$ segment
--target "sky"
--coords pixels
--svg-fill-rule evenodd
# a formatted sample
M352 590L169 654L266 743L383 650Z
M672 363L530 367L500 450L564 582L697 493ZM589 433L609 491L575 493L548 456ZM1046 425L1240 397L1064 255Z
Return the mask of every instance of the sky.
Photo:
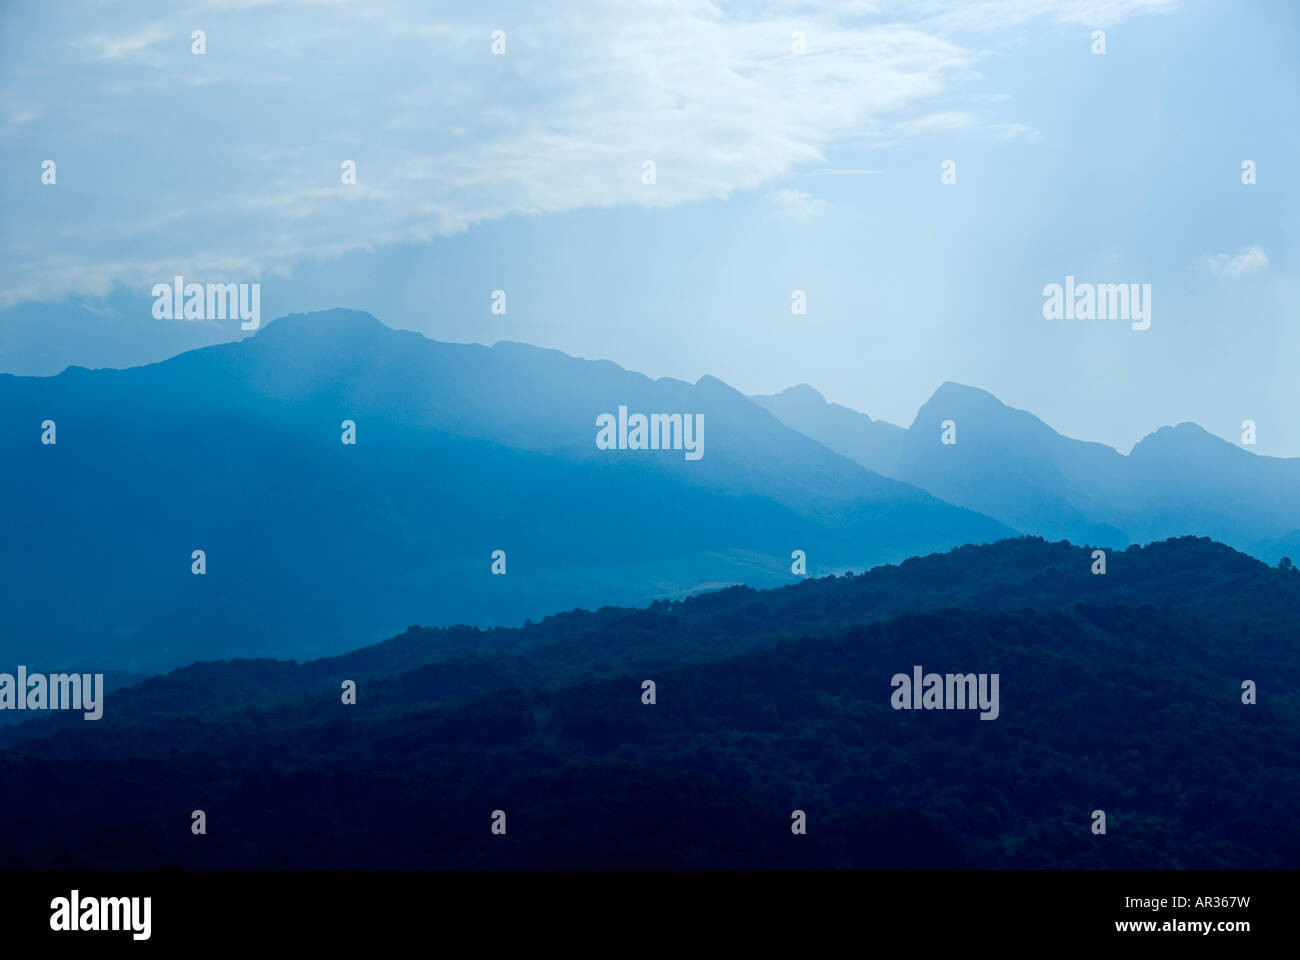
M0 372L49 376L69 365L127 367L242 335L235 322L155 319L151 287L180 273L190 282L260 282L262 318L340 306L367 310L388 324L452 342L522 341L689 382L710 374L749 394L809 383L833 401L904 426L944 380L981 387L1068 435L1127 449L1158 427L1190 420L1236 443L1245 418L1257 422L1257 453L1300 457L1300 283L1294 227L1300 220L1295 172L1300 136L1300 5L1270 0L1241 4L1163 0L972 0L968 2L606 2L477 4L268 2L0 4ZM1045 319L1044 286L1082 282L1151 284L1151 328L1138 331L1125 319ZM506 314L491 312L495 290L506 292ZM1242 162L1254 162L1255 184L1242 183ZM355 163L356 183L342 183L343 162ZM791 312L794 291L805 295L807 313ZM55 161L55 183L42 183L45 160Z

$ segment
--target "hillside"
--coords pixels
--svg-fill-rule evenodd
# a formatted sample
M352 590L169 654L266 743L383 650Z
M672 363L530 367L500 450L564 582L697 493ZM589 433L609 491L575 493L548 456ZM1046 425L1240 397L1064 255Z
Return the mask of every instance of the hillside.
M118 371L71 368L50 379L0 376L0 447L8 451L0 497L15 505L0 553L0 661L48 669L159 671L198 660L245 656L320 657L382 639L412 623L510 625L575 606L641 604L733 583L769 586L791 582L791 553L803 549L813 573L900 560L910 555L1007 536L1007 526L865 469L797 432L716 379L656 381L618 367L519 344L446 344L387 327L366 313L338 311L280 318L243 341L194 350L158 364ZM599 450L596 418L621 409L703 418L698 460L681 450ZM192 574L193 551L205 551L206 573ZM57 424L56 443L40 442L46 421ZM505 553L505 575L491 573L496 550ZM355 444L343 443L345 421L355 426Z
M317 663L233 662L197 665L117 693L98 723L45 718L4 732L9 747L0 755L0 805L11 811L12 840L0 855L7 865L390 866L1265 867L1300 866L1300 651L1300 572L1272 568L1207 540L1183 539L1112 554L1106 576L1092 576L1086 550L1023 538L919 559L861 575L824 578L772 591L735 589L641 610L575 611L517 631L410 631L376 647ZM999 674L1001 712L990 722L971 711L892 710L890 677L920 664L927 670ZM199 807L210 817L207 837L190 835L188 814ZM358 681L357 704L340 703L340 677ZM489 834L489 814L507 810L508 836ZM790 812L807 812L808 836L790 835ZM1107 810L1107 836L1089 833L1092 810ZM1258 683L1258 704L1241 703L1241 683ZM645 678L657 683L657 704L640 702Z

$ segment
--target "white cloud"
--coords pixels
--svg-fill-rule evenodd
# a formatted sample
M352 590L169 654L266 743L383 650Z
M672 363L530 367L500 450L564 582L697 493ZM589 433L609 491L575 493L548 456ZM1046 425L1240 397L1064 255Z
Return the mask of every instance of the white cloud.
M909 11L926 16L926 22L944 33L969 32L991 32L1016 28L1031 20L1052 18L1061 23L1087 27L1108 27L1136 15L1168 11L1174 7L1176 0L963 0L957 4L945 0L894 0L889 9L898 12Z
M135 32L121 33L114 35L94 35L74 41L74 45L80 48L89 50L95 59L104 60L116 60L126 58L142 59L145 53L168 39L174 39L174 34L159 24L150 24Z
M1251 245L1241 249L1236 255L1222 253L1209 256L1207 260L1209 269L1217 275L1234 278L1264 270L1269 264L1269 258L1260 245Z
M808 172L806 176L862 176L877 175L884 172L878 169L850 168L826 168Z
M805 192L792 189L782 189L769 194L768 199L778 210L781 214L794 220L807 221L816 218L822 211L825 205L824 201Z
M203 6L168 15L142 0L112 7L59 5L6 14L0 51L0 88L13 103L42 103L41 123L0 121L0 139L9 155L39 154L60 164L57 187L5 177L0 186L0 307L27 299L106 293L114 283L146 284L174 273L232 280L386 244L425 241L510 215L618 205L666 207L768 188L794 175L827 171L831 149L848 141L868 147L926 134L1001 137L1033 136L1028 125L952 105L984 83L975 70L985 38L970 46L958 33L1061 18L1105 22L1143 9L1138 0L1057 4L1029 0L923 5L919 22L896 4L722 3L694 0L506 5L487 13L472 4L443 10L410 0L348 5L263 2ZM772 202L804 217L819 203L798 191L777 191ZM491 55L491 32L506 30L507 55ZM339 183L343 160L357 162L357 185ZM207 31L207 54L192 55L190 33ZM644 160L656 163L655 185L640 182ZM806 34L807 54L792 53L793 31Z
M900 124L897 132L903 136L915 136L925 134L937 134L946 135L977 133L1001 140L1020 138L1035 139L1035 133L1028 125L1017 123L991 123L975 114L965 111L945 111L924 115Z

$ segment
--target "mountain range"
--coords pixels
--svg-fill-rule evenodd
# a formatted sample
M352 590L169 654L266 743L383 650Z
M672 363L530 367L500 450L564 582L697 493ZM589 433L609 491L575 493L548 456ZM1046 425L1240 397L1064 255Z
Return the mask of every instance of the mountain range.
M1008 407L986 391L948 381L921 407L909 428L898 427L828 401L807 384L777 394L752 398L784 423L879 474L917 485L943 500L981 512L1023 532L1085 544L1119 547L1185 535L1207 536L1273 563L1300 545L1300 460L1259 456L1215 436L1191 422L1162 427L1143 438L1127 456L1106 445L1064 437L1029 412ZM941 424L955 423L955 443L941 443Z
M389 328L365 312L335 310L280 318L245 340L189 351L159 363L122 370L67 369L53 377L0 376L0 445L7 453L0 494L9 509L0 552L0 661L50 669L156 672L203 659L238 656L317 657L340 653L397 633L410 623L512 625L565 609L678 598L735 583L772 587L798 579L792 557L802 550L810 575L865 568L1024 532L1112 548L1182 534L1206 535L1268 558L1287 550L1300 526L1294 505L1300 461L1257 457L1186 424L1156 432L1126 457L1106 446L1072 440L979 390L945 383L906 430L826 402L809 386L751 399L711 376L692 384L516 343L452 344ZM596 418L619 410L703 416L703 457L691 461L679 450L601 450ZM958 443L941 445L939 423L955 420ZM195 550L203 550L205 573L192 573ZM504 575L493 574L495 551L503 551ZM40 442L53 420L56 443ZM343 443L347 420L357 442Z
M0 661L82 670L115 669L149 672L216 656L320 656L371 643L414 623L514 624L570 607L643 602L738 582L773 585L792 581L792 552L805 551L809 573L900 560L913 554L1012 535L1007 525L868 470L789 427L730 387L708 376L693 385L515 343L486 346L434 342L352 310L282 317L245 340L190 351L157 364L123 370L67 369L53 378L0 377L0 447L8 452L0 495L12 507L0 560ZM689 461L680 450L603 450L596 447L596 417L623 407L640 412L703 415L704 457ZM55 424L54 445L40 442L46 422ZM202 550L206 573L193 574L195 550ZM492 573L497 550L504 552L504 576ZM355 426L355 444L343 443L346 420Z

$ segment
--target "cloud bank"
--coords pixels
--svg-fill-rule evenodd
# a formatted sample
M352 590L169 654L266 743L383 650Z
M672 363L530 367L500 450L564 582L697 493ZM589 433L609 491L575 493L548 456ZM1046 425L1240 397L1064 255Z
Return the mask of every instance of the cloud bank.
M969 3L716 3L688 0L432 8L410 2L321 3L248 1L234 4L196 4L161 16L150 3L58 5L57 9L5 7L0 18L0 140L8 170L0 185L0 306L76 294L105 295L116 283L142 289L178 273L208 281L245 281L292 269L294 264L397 243L426 241L502 217L625 204L668 207L769 187L794 174L829 168L832 149L847 138L860 145L959 131L1003 138L1034 135L991 90L981 113L953 106L947 98L978 81L977 62L1005 31L1038 20L1101 26L1168 4L1155 0L1055 3L1009 0ZM817 205L804 193L771 193L792 216L810 216ZM44 160L56 161L56 184L40 183ZM343 162L355 163L356 183L342 183ZM204 30L205 54L192 53L195 30ZM654 184L644 183L647 160L654 163Z

